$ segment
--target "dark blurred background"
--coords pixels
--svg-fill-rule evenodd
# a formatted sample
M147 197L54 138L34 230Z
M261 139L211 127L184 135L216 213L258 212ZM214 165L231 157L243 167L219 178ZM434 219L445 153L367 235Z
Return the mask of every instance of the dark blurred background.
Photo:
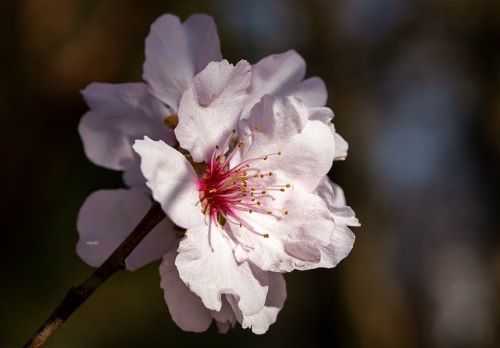
M320 75L330 89L328 105L335 110L337 130L351 143L347 162L336 163L330 176L345 189L348 200L364 226L355 230L358 239L352 252L336 269L287 274L288 300L277 321L265 336L256 336L239 328L220 336L213 327L205 334L185 334L172 323L159 286L158 263L133 273L124 272L111 278L51 339L47 347L193 347L203 345L254 347L304 346L353 347L500 347L500 217L499 213L500 107L500 2L493 0L340 0L336 1L272 0L153 1L95 0L2 0L0 8L0 110L2 130L2 208L0 254L0 347L19 347L41 323L70 286L80 281L92 271L75 254L77 211L87 195L96 189L122 187L120 174L95 167L85 158L77 131L78 121L86 109L79 91L92 81L116 83L141 80L144 40L155 17L169 11L184 19L193 12L207 12L216 18L224 56L233 63L242 58L254 62L266 55L295 48L308 62L308 75Z

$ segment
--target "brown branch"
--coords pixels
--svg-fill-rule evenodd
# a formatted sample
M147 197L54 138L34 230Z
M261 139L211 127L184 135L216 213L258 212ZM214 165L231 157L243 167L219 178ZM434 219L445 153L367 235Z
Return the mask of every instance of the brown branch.
M54 333L93 293L102 284L112 275L116 272L125 268L125 259L143 239L165 216L159 204L154 203L148 212L130 234L101 266L95 270L93 274L82 283L71 288L61 302L55 309L45 322L24 346L26 348L33 348L42 347L46 342Z

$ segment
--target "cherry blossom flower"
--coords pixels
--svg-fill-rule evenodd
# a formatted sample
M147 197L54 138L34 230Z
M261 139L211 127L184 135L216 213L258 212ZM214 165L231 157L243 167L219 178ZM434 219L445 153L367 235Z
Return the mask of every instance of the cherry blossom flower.
M233 310L237 320L257 333L265 332L276 316L285 299L284 286L276 285L279 273L319 267L332 267L346 255L352 246L353 238L339 238L335 232L337 227L336 212L331 210L325 197L329 194L321 185L335 158L340 157L345 148L336 145L337 139L330 123L333 114L329 108L311 107L297 97L264 96L248 111L252 96L248 91L252 80L252 69L247 62L241 61L235 66L223 61L210 63L193 81L182 97L179 108L179 126L174 130L180 146L189 152L186 156L162 141L154 141L148 138L136 141L134 148L142 159L141 170L153 195L173 222L186 230L185 236L180 242L175 262L178 273L183 282L179 286L187 286L206 307L205 324L213 319L212 313L222 311L227 301ZM171 255L162 262L162 279L175 272L172 260L175 255ZM169 285L174 282L162 281L168 303ZM332 241L342 243L332 246ZM276 306L266 306L270 301Z
M145 238L126 260L127 269L134 270L163 256L160 272L166 303L174 321L185 331L205 331L213 320L224 333L237 322L256 333L264 333L275 320L286 298L285 282L281 272L320 267L332 267L349 253L354 238L341 223L355 224L355 217L345 210L331 209L337 190L323 183L332 160L345 158L348 144L336 133L331 120L334 114L324 107L327 95L324 83L317 77L305 79L305 61L294 51L268 56L252 66L243 60L234 67L226 61L222 61L218 36L212 18L205 15L193 15L182 24L176 16L166 15L156 20L146 41L145 83L107 84L93 83L82 92L91 110L82 119L79 128L87 157L97 165L124 172L123 178L129 189L96 191L89 196L80 210L77 226L80 236L76 252L91 266L99 266L125 238L149 208L152 194L176 225L187 229L186 236L180 243L176 240L172 222L166 218ZM251 172L244 168L254 168L260 176L244 180L247 186L254 183L254 200L243 195L243 172ZM195 172L185 157L171 147L177 144L189 151L188 158L200 173ZM138 156L132 149L133 142L147 136L147 140L137 142L134 148L142 157L142 173ZM239 196L242 204L233 206ZM339 215L348 219L338 223ZM196 200L192 195L194 181Z

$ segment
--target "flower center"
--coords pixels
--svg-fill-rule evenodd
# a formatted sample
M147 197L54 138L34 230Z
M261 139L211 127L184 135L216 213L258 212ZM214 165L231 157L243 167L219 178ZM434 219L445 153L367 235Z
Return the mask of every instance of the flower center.
M242 212L271 215L280 218L288 214L288 210L281 210L272 207L275 193L283 192L292 186L288 184L282 185L269 182L275 174L272 170L264 172L259 169L259 163L266 161L272 156L281 156L282 152L263 155L255 158L245 159L230 168L230 162L238 150L245 146L244 141L239 140L227 156L222 153L236 133L234 129L223 148L217 146L213 152L210 160L198 181L198 187L200 194L200 200L204 214L208 216L211 223L223 225L227 222L243 227L268 239L269 234L256 231L243 217Z

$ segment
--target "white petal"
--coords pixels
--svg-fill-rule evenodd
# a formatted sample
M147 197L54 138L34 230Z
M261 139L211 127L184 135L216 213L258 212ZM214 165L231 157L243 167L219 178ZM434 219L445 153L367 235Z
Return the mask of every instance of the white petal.
M264 94L283 95L282 92L293 87L304 79L306 69L306 65L304 60L295 50L290 50L280 54L273 54L262 59L251 67L253 72L251 84L249 88L249 93L258 96L259 100Z
M212 321L212 316L209 310L203 304L200 298L192 292L189 289L180 278L174 263L177 253L175 249L168 252L164 257L160 267L161 287L164 291L164 297L173 320L183 331L200 332L206 331L209 327Z
M321 180L317 187L315 191L326 203L330 210L335 207L345 206L346 202L344 192L341 187L333 183L328 177L329 176L324 176Z
M215 24L211 16L200 14L191 15L182 25L178 17L168 14L158 18L152 25L150 33L146 40L146 57L144 65L144 78L149 84L154 95L169 106L172 112L176 112L182 95L195 75L203 69L210 61L218 61L222 59L219 40Z
M233 129L235 129L243 107L246 96L245 92L249 84L251 75L250 65L245 61L240 61L235 67L224 60L218 63L212 62L194 78L188 89L182 97L179 109L179 123L175 130L176 136L182 148L189 151L195 162L200 162L209 158L216 145L222 146L224 141Z
M347 206L343 190L337 185L332 182L325 176L321 181L316 190L319 196L323 199L331 213L335 221L335 227L332 231L328 245L321 247L321 261L314 265L307 265L301 269L324 268L330 268L334 267L344 258L348 255L352 248L355 240L355 236L347 226L360 226L359 222L351 208Z
M226 334L232 326L229 323L225 322L216 322L216 323L219 333L224 334Z
M306 70L306 65L304 59L296 52L291 50L283 53L271 55L262 59L252 67L252 80L249 88L250 100L250 104L247 111L266 94L278 96L294 96L299 98L308 106L325 106L327 94L325 85L322 80L316 77L308 79L303 81Z
M332 268L336 266L343 259L349 254L352 249L353 245L355 241L355 236L352 232L347 226L343 225L336 225L331 237L331 242L326 246L321 249L321 261L314 265L308 265L302 268L302 270L307 270L315 268Z
M220 333L226 333L230 328L234 327L237 321L233 309L229 303L227 299L228 294L222 297L222 306L220 311L209 311L216 322L218 329Z
M79 234L79 240L77 244L77 253L85 262L94 267L100 266L132 231L148 211L152 203L150 198L142 191L120 189L118 190L102 190L92 193L83 204L78 215L77 226ZM164 219L151 231L130 255L126 260L127 269L134 270L162 257L165 253L173 247L175 242L175 234L172 230L172 224L168 219Z
M143 140L137 140L132 148L141 156L141 169L143 174L147 180L146 184L151 189L154 199L159 202L169 218L177 225L186 228L198 225L204 220L199 201L199 193L196 185L198 178L192 166L182 154L161 141L153 141L147 137Z
M345 160L347 156L348 150L348 143L344 140L342 136L341 136L337 133L336 132L334 127L332 127L333 128L332 130L334 134L335 142L335 160Z
M298 98L308 106L313 107L318 107L326 105L328 95L325 83L321 78L317 77L311 77L301 82L293 88L288 91L287 95L294 96Z
M146 180L140 169L140 157L134 152L138 159L131 167L124 171L122 177L124 182L128 187L132 187L136 189L143 190L151 195L149 188L147 188L146 184Z
M309 108L309 120L317 120L322 122L328 126L334 136L335 142L335 160L344 160L347 156L348 147L348 143L337 133L334 125L332 122L334 116L333 112L329 108L323 107L318 107L314 108Z
M212 225L210 232L208 226L200 225L200 226L187 230L185 237L181 242L178 250L179 254L176 260L176 265L179 271L180 276L190 289L200 297L207 308L218 311L222 308L222 294L232 294L238 299L238 308L247 315L255 314L263 308L268 289L267 282L267 274L246 262L242 263L237 263L233 255L232 249L227 238L217 226Z
M317 194L309 193L298 187L293 187L289 193L281 193L275 194L271 206L277 210L287 211L288 215L270 215L253 212L240 212L239 216L251 226L259 234L253 233L244 227L229 225L232 235L238 242L235 247L235 256L239 262L249 260L263 270L275 272L287 272L310 265L317 264L321 258L321 248L328 245L335 226L333 217L323 201ZM263 202L264 207L269 203ZM267 234L267 239L262 235Z
M282 180L293 185L301 185L307 190L311 191L316 188L321 178L330 170L334 157L335 144L333 135L329 127L322 122L309 120L309 109L299 100L293 97L278 97L264 96L260 102L253 107L249 118L241 121L241 132L245 134L251 133L248 140L249 145L242 148L240 157L244 159L262 157L268 154L282 154L269 156L267 160L259 162L258 167L264 172L271 171L281 176Z
M110 84L92 83L82 93L91 110L83 116L79 125L79 131L87 157L96 164L113 170L126 170L135 164L138 159L132 149L132 145L135 139L142 138L146 135L152 138L172 143L174 139L172 131L163 125L163 118L167 115L168 111L161 103L148 93L148 88L144 83Z
M286 299L286 286L284 278L282 274L269 272L268 274L269 278L269 289L264 309L254 315L246 316L241 313L235 304L234 299L230 296L228 296L229 302L233 307L236 317L241 324L243 328L251 328L252 332L256 334L262 334L266 333L270 325L276 321L278 314L282 308Z
M360 226L358 219L355 216L354 211L350 207L346 206L346 201L344 193L341 187L333 182L326 176L320 181L320 182L315 191L324 201L331 213L332 213L337 224L341 224L349 226Z

